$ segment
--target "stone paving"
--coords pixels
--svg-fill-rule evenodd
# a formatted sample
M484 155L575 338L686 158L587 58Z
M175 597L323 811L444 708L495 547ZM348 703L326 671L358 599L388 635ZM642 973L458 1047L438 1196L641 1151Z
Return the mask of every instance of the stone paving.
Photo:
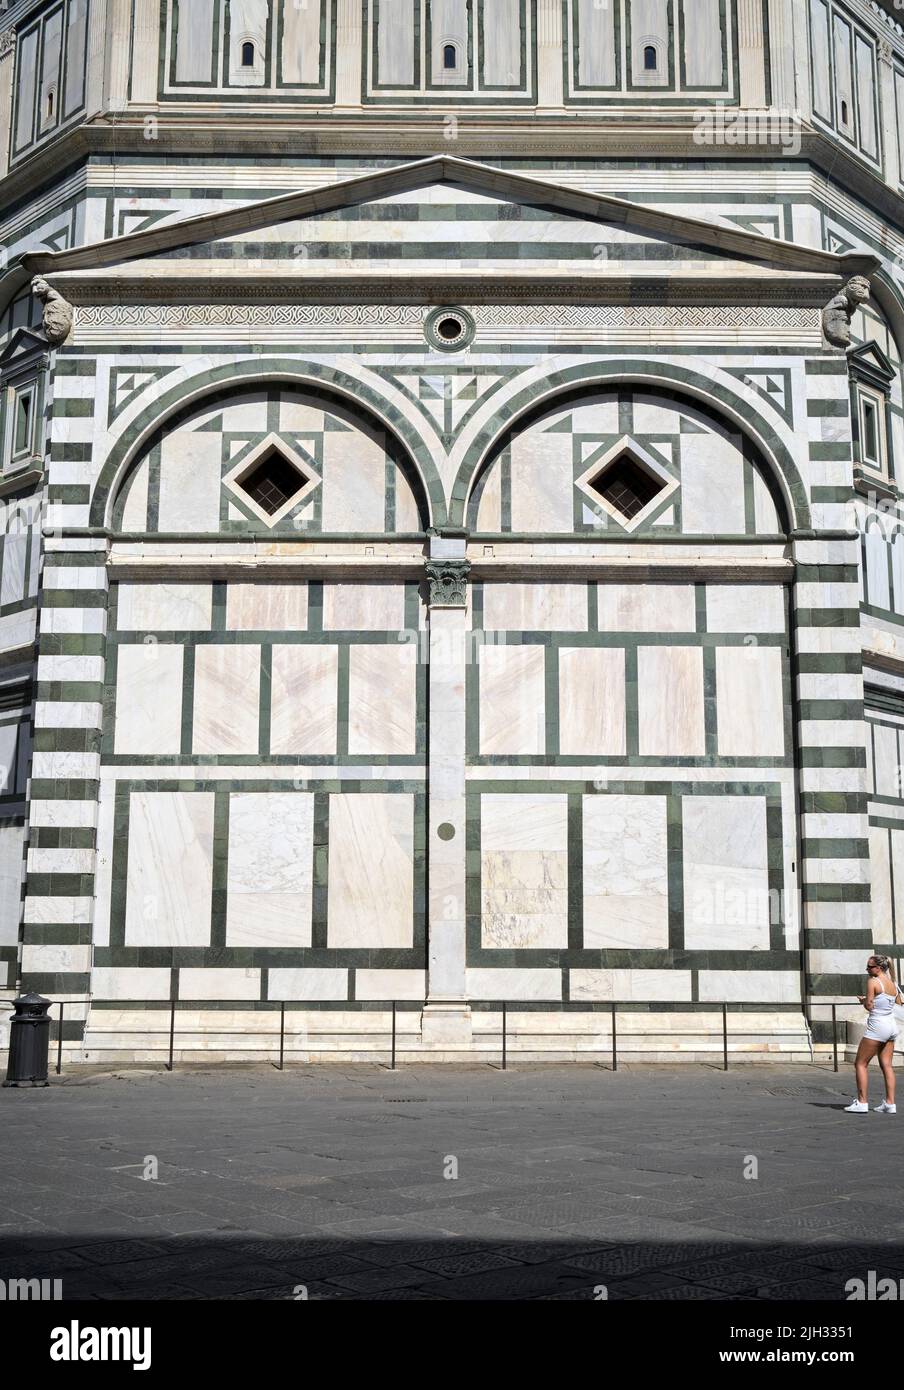
M0 1278L60 1278L64 1299L250 1299L456 1300L595 1299L668 1300L842 1300L850 1278L904 1278L904 1216L901 1168L904 1117L844 1115L851 1078L818 1067L748 1066L725 1074L710 1067L633 1067L614 1073L594 1066L493 1068L411 1066L397 1072L365 1065L277 1070L270 1067L71 1073L43 1091L2 1090Z

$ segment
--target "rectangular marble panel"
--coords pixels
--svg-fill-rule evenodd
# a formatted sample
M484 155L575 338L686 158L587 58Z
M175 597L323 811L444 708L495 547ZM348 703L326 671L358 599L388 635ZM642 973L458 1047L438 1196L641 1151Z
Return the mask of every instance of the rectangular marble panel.
M313 870L314 795L300 792L252 792L230 794L226 939L228 946L299 947L310 946Z
M889 929L893 908L889 833L888 828L869 826L869 855L871 886L871 916L874 941L887 940L892 935Z
M257 968L234 968L214 967L190 968L182 967L179 972L178 997L182 1000L216 1001L259 1000L261 991L261 971Z
M561 755L624 755L626 751L625 678L625 654L622 648L559 648L559 747Z
M539 1000L562 1000L562 970L555 968L471 968L466 971L466 991L469 999L495 1002Z
M510 646L484 646L480 648L479 665L480 708L479 713L481 755L543 754L545 747L545 647L538 645L514 645Z
M219 531L222 465L222 436L213 431L182 432L176 431L163 437L161 445L158 527L159 531L212 533Z
M734 584L730 585L706 585L706 599L707 631L713 633L783 633L786 628L784 598L784 588L779 585Z
M270 749L272 754L335 754L337 745L338 650L336 646L297 644L286 645L276 644L272 650Z
M415 43L414 20L415 11L413 0L382 0L379 10L379 20L377 28L377 71L375 75L377 84L393 86L410 86L414 80L414 61Z
M177 21L176 68L176 81L181 83L210 82L213 53L214 0L179 0Z
M597 584L598 625L601 632L694 632L696 628L695 593L694 585L642 584L634 582L629 584L613 583L601 583Z
M682 798L685 945L688 949L711 950L765 950L769 949L770 907L765 797L720 795L692 795Z
M193 752L201 754L257 753L259 747L260 685L261 653L258 645L217 643L197 646L195 653Z
M570 996L571 1001L612 1001L618 1003L633 1001L646 1002L675 1002L690 1001L692 997L692 972L688 970L622 969L574 969L569 972Z
M898 750L898 733L895 727L877 722L873 724L875 781L877 795L888 797L900 797L902 788Z
M415 644L352 644L349 653L349 705L348 746L350 754L389 754L412 755L416 752L417 701L416 697L417 649Z
M343 968L271 968L268 972L268 999L283 1001L308 1000L329 1001L345 1001L348 997L348 970Z
M229 583L226 593L226 627L228 631L250 630L259 631L306 631L308 624L308 585L303 582L279 582Z
M521 948L566 947L568 939L567 862L567 798L563 795L532 794L528 796L517 794L484 795L481 799L481 940L484 948Z
M403 584L385 584L378 582L351 581L347 582L326 582L323 586L323 630L401 632L405 627L405 592Z
M702 756L705 751L703 656L700 647L658 646L638 648L639 753L643 756Z
M21 890L23 883L25 826L13 824L0 824L0 945L9 946L18 943L19 925L22 913Z
M355 533L383 533L386 526L386 454L384 448L362 431L327 431L323 436L322 528L324 532Z
M169 967L102 967L94 966L91 975L91 993L95 999L137 1001L166 1000L171 997L171 971Z
M283 38L280 56L282 80L288 83L317 84L320 79L322 0L308 0L300 5L291 0L285 0L282 7L283 25Z
M117 627L119 631L136 632L207 630L211 628L212 592L210 584L186 584L162 581L149 584L120 582L118 586L117 607Z
M599 5L596 0L576 0L575 7L579 38L578 48L578 81L581 86L610 88L616 83L616 68L615 10L613 5Z
M131 792L130 803L125 938L127 946L209 946L211 930L214 795L207 792Z
M486 582L483 589L483 626L485 630L544 631L586 631L588 626L588 596L586 583L520 583Z
M114 749L116 754L172 754L181 752L183 659L183 646L155 642L121 645L117 653L116 706Z
M683 35L685 70L684 85L688 88L706 88L721 87L723 83L723 37L720 13L720 0L686 0L682 8L684 18Z
M667 828L666 797L646 795L596 794L583 797L583 931L585 948L632 949L667 948L669 943Z
M413 797L408 794L370 793L331 794L329 799L328 946L339 949L410 947L413 941L414 886L414 842Z
M700 970L698 976L698 989L700 1002L799 1003L801 994L801 979L798 971L746 970ZM729 1041L732 1028L732 1021L729 1015ZM742 1023L738 1031L744 1031Z
M735 443L719 434L689 434L681 436L681 485L683 531L687 534L743 534L745 530L745 502L743 458Z
M521 25L519 0L495 0L483 10L483 86L509 88L522 80L522 47L523 33Z
M571 435L558 433L538 433L527 431L515 437L511 445L511 510L512 530L516 532L573 532L574 472Z
M784 704L781 649L776 647L741 646L716 649L716 674L718 750L722 757L781 757L785 751Z
M355 996L356 1000L390 1001L394 999L403 1000L423 1000L426 995L426 971L411 969L357 969L355 980Z

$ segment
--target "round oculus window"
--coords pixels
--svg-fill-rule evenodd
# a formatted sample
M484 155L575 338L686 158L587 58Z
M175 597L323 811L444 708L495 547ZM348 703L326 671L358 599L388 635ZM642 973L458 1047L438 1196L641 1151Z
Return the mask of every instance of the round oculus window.
M439 308L433 310L428 314L424 324L424 330L428 343L435 348L445 351L459 351L470 345L474 338L475 326L473 318L467 311L457 308Z

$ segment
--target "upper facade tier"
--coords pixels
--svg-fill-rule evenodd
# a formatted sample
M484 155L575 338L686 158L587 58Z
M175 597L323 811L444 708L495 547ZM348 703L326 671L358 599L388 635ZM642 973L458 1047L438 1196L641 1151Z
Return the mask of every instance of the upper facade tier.
M822 163L843 154L860 176L904 192L904 30L888 0L644 0L41 0L10 0L0 34L0 175L73 159L72 147L117 152L151 146L195 152L251 150L284 155L302 151L426 153L444 141L461 154L515 154L545 145L564 153L779 158L796 157L807 144L822 149Z

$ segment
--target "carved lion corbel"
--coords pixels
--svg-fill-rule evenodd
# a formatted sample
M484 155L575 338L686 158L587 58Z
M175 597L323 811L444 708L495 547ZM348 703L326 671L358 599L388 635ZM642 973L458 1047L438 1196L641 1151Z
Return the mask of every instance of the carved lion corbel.
M74 318L73 306L67 301L41 277L34 277L31 287L32 292L43 304L43 328L48 341L55 345L65 341L72 329Z
M851 318L857 307L868 300L870 296L870 283L864 276L854 276L844 286L841 291L832 298L822 311L822 321L825 337L833 345L845 348L851 344Z

